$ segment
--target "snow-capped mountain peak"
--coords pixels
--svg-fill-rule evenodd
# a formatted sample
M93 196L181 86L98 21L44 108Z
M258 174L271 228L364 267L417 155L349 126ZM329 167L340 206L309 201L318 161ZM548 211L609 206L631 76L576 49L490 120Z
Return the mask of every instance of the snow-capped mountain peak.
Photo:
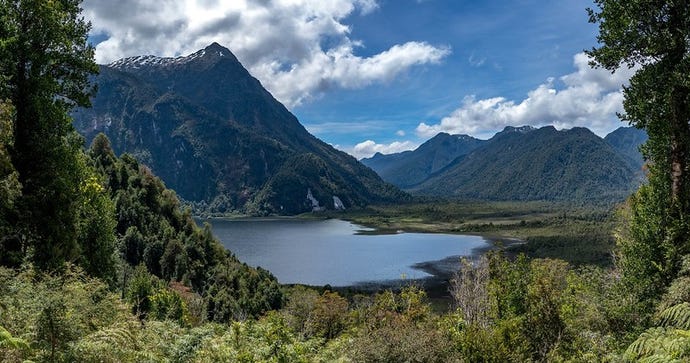
M107 65L111 68L120 69L139 69L143 67L148 67L152 66L157 67L162 67L174 65L179 65L191 62L197 59L212 57L225 57L234 58L234 56L229 50L214 42L205 48L186 56L170 57L161 57L150 55L136 56L124 58L114 61Z

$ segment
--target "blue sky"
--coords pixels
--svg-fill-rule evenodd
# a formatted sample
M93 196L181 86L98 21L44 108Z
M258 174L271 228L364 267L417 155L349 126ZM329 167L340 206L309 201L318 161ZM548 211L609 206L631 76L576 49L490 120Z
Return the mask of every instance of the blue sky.
M116 2L85 0L85 16L94 23L93 38L97 43L97 60L104 63L126 56L145 54L168 56L186 55L215 40L231 49L250 71L318 137L358 157L370 156L374 151L391 152L413 148L438 132L465 133L485 139L506 126L555 124L559 129L585 125L602 136L621 125L614 113L622 110L620 87L632 73L628 69L612 75L602 70L591 70L582 51L596 45L597 26L588 23L586 9L592 3L578 0L491 0L487 1L443 0L237 0L232 3L213 0L128 0Z

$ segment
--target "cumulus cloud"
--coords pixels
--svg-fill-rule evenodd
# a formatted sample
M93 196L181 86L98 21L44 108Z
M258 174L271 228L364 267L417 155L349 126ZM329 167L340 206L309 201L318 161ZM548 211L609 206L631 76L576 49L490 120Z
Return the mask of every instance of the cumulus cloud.
M415 130L420 137L431 137L440 132L455 134L469 134L477 136L486 136L507 126L516 126L529 125L536 126L553 125L558 128L570 128L576 126L585 126L601 136L620 126L616 113L623 111L622 103L623 99L622 87L634 73L636 69L621 68L613 74L603 69L594 69L589 66L589 59L586 54L580 53L574 56L574 64L576 72L563 76L558 79L550 78L535 89L530 91L524 100L517 102L501 97L478 99L474 96L468 96L463 99L460 107L436 124L420 123Z
M252 73L280 100L290 107L312 99L333 88L360 88L376 82L390 81L412 66L437 63L449 54L449 48L436 46L423 42L410 42L394 45L387 50L368 57L357 56L356 50L365 45L350 36L350 27L343 21L352 14L366 14L376 10L378 6L376 0L235 0L231 1L209 0L122 0L118 1L84 0L84 16L93 23L93 33L108 38L96 46L96 58L99 63L106 63L127 56L147 54L174 56L189 54L215 41L228 47Z
M391 154L414 149L420 146L410 141L396 141L389 144L379 144L371 140L367 140L354 146L353 148L344 150L358 159L374 156L373 155L378 152L384 154Z

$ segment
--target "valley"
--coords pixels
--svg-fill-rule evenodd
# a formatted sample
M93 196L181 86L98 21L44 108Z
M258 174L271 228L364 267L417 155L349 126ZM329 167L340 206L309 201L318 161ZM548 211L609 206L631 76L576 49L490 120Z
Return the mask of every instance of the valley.
M690 1L654 3L594 0L586 10L581 2L453 2L417 1L403 6L379 0L305 1L190 1L160 4L143 0L125 2L0 0L0 362L41 362L673 362L690 360L690 84ZM598 24L600 35L573 23Z
M338 218L375 229L379 233L394 233L398 231L432 233L474 234L482 236L500 245L506 245L506 252L513 254L524 253L533 258L558 258L577 265L588 264L607 266L611 264L611 252L615 246L613 234L616 223L616 212L619 206L615 204L588 204L541 202L471 202L438 200L394 205L374 205L364 209L337 213L314 214L302 215L301 218ZM527 243L521 244L512 244L514 238Z

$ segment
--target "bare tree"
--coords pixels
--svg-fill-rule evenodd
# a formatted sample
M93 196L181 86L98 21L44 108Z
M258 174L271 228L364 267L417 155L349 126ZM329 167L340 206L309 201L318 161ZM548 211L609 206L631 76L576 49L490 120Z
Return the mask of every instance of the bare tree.
M450 286L450 292L453 298L456 309L460 310L465 321L470 324L474 324L481 327L488 327L489 323L490 302L488 289L489 279L489 267L488 260L485 255L474 261L464 258L461 259L461 268L455 273Z

